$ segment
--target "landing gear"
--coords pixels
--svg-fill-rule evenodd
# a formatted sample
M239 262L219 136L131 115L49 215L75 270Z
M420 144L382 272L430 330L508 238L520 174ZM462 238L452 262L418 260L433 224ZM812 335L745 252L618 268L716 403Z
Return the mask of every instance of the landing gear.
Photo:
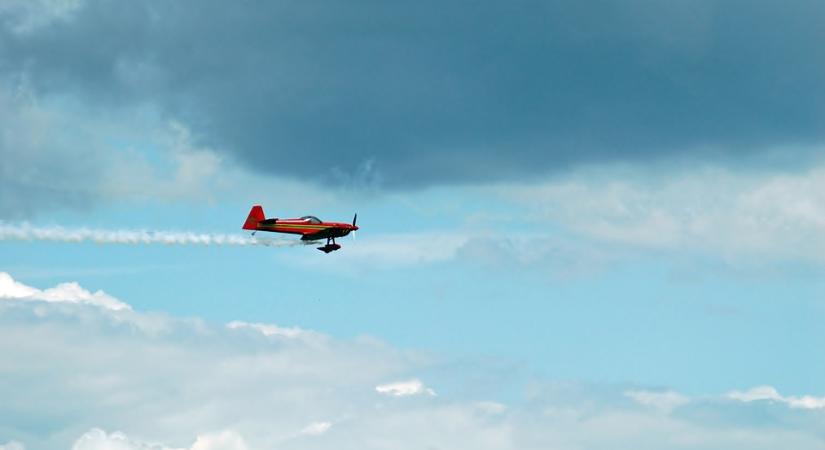
M317 249L324 252L328 254L329 253L333 251L337 250L341 248L341 245L335 243L335 239L336 238L332 237L331 238L327 238L327 244L321 247L317 247Z

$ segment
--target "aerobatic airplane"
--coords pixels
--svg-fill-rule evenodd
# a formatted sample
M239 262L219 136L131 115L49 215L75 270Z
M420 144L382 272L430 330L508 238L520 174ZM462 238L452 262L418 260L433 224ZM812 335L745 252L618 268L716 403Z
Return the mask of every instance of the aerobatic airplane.
M357 214L354 216L352 224L332 222L324 222L314 216L305 216L295 219L266 218L261 205L254 205L251 210L243 226L244 230L252 230L253 234L258 231L262 231L293 234L300 234L303 241L313 241L327 239L326 245L316 248L326 253L340 249L341 245L335 243L335 238L345 236L360 228L356 226Z

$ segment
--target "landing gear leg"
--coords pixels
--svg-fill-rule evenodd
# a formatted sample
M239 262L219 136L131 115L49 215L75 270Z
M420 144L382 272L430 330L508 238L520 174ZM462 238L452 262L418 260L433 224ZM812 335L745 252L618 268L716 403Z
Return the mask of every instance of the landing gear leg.
M326 253L329 253L333 251L337 250L341 248L341 246L335 243L335 238L333 237L328 237L327 242L325 246L319 247L317 249Z

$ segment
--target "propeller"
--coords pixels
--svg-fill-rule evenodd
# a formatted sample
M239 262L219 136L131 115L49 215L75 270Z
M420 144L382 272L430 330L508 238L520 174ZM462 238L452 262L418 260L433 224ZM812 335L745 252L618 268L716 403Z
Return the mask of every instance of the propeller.
M356 226L357 218L357 212L354 216L352 224L353 228L354 227ZM354 242L355 239L355 231L354 229L351 233L351 235Z

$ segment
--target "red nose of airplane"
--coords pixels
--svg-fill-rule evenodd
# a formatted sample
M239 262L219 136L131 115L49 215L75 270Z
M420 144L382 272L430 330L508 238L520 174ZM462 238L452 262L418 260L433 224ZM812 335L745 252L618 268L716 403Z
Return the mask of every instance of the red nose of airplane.
M351 228L352 231L355 231L359 229L359 227L355 225L352 225Z

